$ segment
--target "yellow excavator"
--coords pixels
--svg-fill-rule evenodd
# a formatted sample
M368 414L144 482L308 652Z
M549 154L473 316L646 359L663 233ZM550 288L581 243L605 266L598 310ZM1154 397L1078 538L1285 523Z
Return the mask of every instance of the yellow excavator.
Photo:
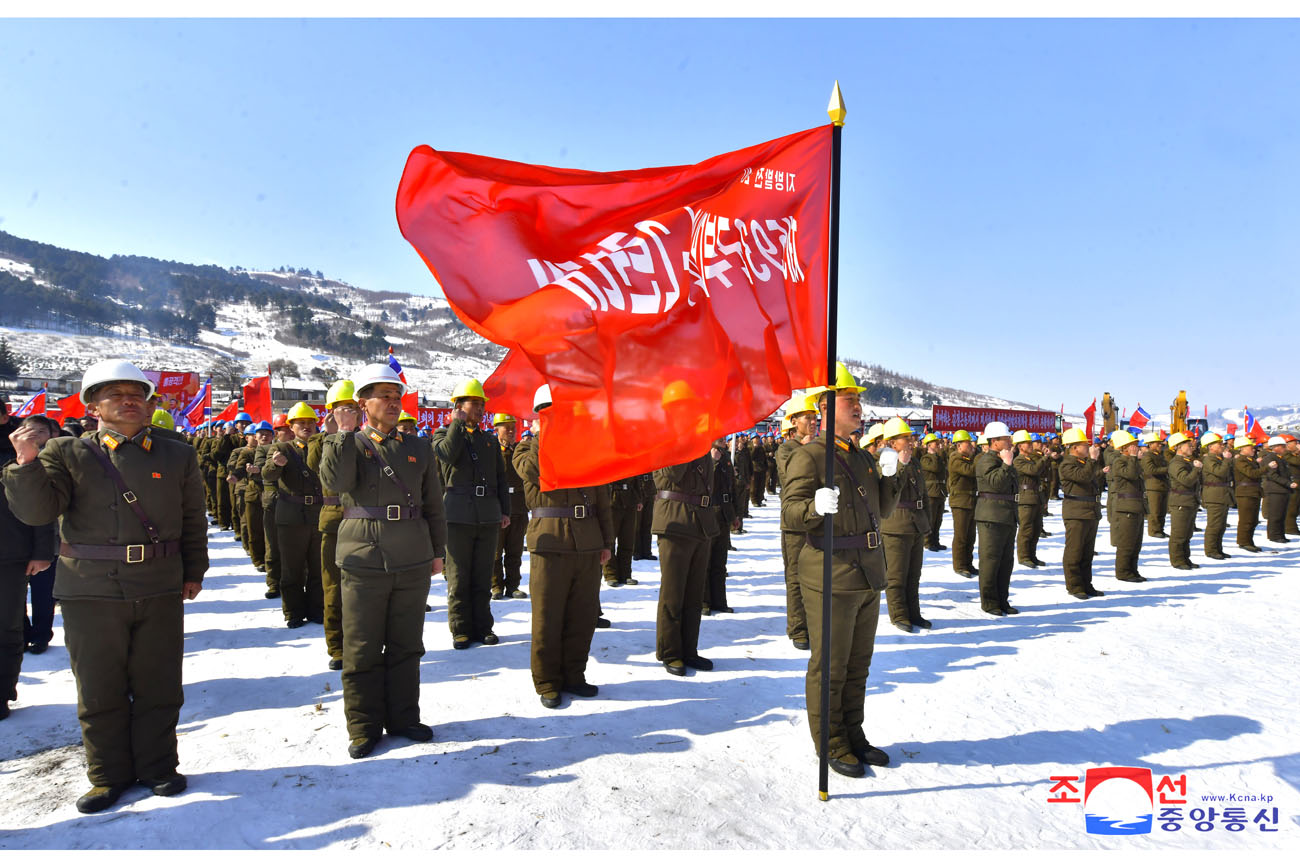
M1170 408L1171 417L1170 428L1170 433L1184 432L1188 429L1187 425L1188 417L1188 405L1185 390L1180 390L1177 397Z
M1104 392L1102 401L1103 421L1103 436L1107 436L1117 429L1117 409L1114 401L1109 392Z

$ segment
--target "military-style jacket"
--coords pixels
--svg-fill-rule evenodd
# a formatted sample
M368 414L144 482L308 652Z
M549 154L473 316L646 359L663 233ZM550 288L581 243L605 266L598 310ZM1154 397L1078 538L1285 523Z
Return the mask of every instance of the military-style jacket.
M976 502L975 455L964 456L955 448L947 460L949 507L969 508L974 509Z
M843 591L882 590L885 586L885 569L883 547L879 542L880 525L894 513L901 487L897 474L889 478L881 476L877 462L869 453L844 439L836 437L835 486L839 486L838 512L831 516L834 537L854 546L836 547L832 552L832 588ZM824 473L828 435L824 432L794 453L787 468L788 491L782 506L782 525L808 534L808 540L799 553L797 571L800 581L820 586L823 579L825 517L816 513L814 501L816 489L827 486Z
M523 483L527 506L534 513L528 523L526 542L530 553L586 553L613 548L614 532L610 495L607 485L546 491L541 489L537 437L522 440L514 449L512 462ZM571 513L565 516L536 516L537 509L562 508Z
M36 526L31 526L18 519L12 512L5 494L0 489L0 562L24 564L33 560L53 562L57 556L57 525L54 521ZM7 456L3 461L6 466L14 459Z
M922 479L922 472L915 459L905 464L899 463L895 479L899 488L897 504L892 514L881 521L881 529L884 533L892 535L924 535L930 531L926 486ZM845 488L841 484L841 492Z
M218 474L218 481L224 482L227 464L230 456L236 447L240 447L245 441L243 435L233 434L224 434L216 438L209 451L209 457L213 470Z
M278 486L275 480L266 477L265 466L276 442L265 444L258 444L253 462L259 469L258 476L262 485L261 500L264 512L269 509L273 515L278 497Z
M323 533L336 533L342 520L343 508L338 493L322 483L323 502L318 519L318 529ZM306 451L306 461L308 468L319 476L320 467L326 434L318 432L309 439Z
M275 521L277 525L309 525L318 528L324 493L320 476L307 465L306 444L296 439L290 442L271 443L267 459L262 467L263 478L277 484L277 500L275 508ZM281 468L273 459L276 452L285 454L288 462Z
M1246 458L1243 454L1238 453L1234 456L1233 463L1235 497L1239 501L1244 498L1250 498L1259 499L1262 495L1261 485L1263 474L1263 470L1254 458Z
M1099 520L1101 516L1101 508L1099 499L1103 469L1099 461L1067 455L1062 461L1058 469L1063 498L1062 519Z
M344 518L338 529L336 560L340 568L361 575L374 575L432 566L432 559L445 556L446 530L441 482L427 441L392 430L387 436L367 424L361 431L329 434L323 442L320 469L321 482L339 493L343 507L377 508L402 519ZM397 478L408 488L420 515L410 518L410 504L400 486L383 472L383 465L373 451L380 453Z
M1202 501L1206 504L1232 505L1234 501L1233 497L1232 482L1233 476L1232 463L1221 456L1217 457L1207 452L1203 458L1203 465L1201 474L1202 486Z
M1147 511L1144 482L1139 457L1129 456L1117 452L1110 465L1108 476L1108 498L1107 507L1111 513L1145 515Z
M930 499L944 498L947 494L948 466L942 453L927 453L920 457L920 467L924 477L925 491Z
M245 445L233 450L224 469L226 475L233 475L237 480L235 487L248 492L249 484L251 477L245 467L252 462L256 452L256 446L250 447Z
M636 475L614 482L610 484L611 506L615 511L635 511L637 506L643 504L644 496L642 476Z
M438 459L444 490L444 505L448 523L473 524L477 525L499 523L503 515L508 515L511 506L502 453L496 438L485 431L474 429L457 418L447 426L434 432L432 439L433 453Z
M510 500L510 504L508 513L513 522L516 517L523 519L527 516L528 509L523 481L513 464L513 458L519 443L512 443L501 449L504 469L507 493Z
M975 461L975 474L977 490L977 498L974 516L976 520L1013 526L1017 524L1016 500L1018 477L1015 469L1005 464L998 452L988 451L978 456Z
M1047 462L1031 452L1029 456L1018 454L1014 457L1012 465L1017 475L1016 503L1020 505L1039 505L1041 501L1040 490L1041 478Z
M1166 454L1162 451L1158 453L1151 446L1141 458L1141 465L1144 477L1145 488L1149 492L1162 492L1169 490L1168 477L1168 460Z
M1288 495L1292 492L1291 485L1293 479L1288 465L1284 455L1280 456L1270 451L1264 457L1262 463L1263 474L1262 485L1262 493L1272 495Z
M734 475L728 453L723 450L721 459L714 462L713 496L710 501L710 507L714 512L714 516L719 528L719 534L726 534L737 515Z
M704 501L705 496L711 503L713 495L713 458L708 453L688 463L656 470L653 474L657 492L654 502L651 532L657 535L681 536L691 538L713 538L720 530L714 512ZM695 501L688 502L662 496L665 492L692 497Z
M131 439L101 427L89 440L101 445L159 534L160 542L179 541L180 553L131 563L121 560L60 557L53 594L60 599L134 599L180 593L184 582L201 583L208 567L207 522L203 488L194 449L174 440L152 437L147 428ZM12 513L29 526L49 524L59 517L62 542L77 545L149 545L151 541L138 516L124 500L87 442L70 436L48 440L36 459L22 466L12 463L4 469L3 485Z
M1194 466L1191 460L1176 455L1169 460L1167 467L1167 474L1169 485L1169 495L1168 502L1169 506L1190 506L1194 507L1198 504L1196 488L1200 480L1201 472L1200 468Z
M790 437L781 442L774 455L774 465L779 484L784 492L785 480L785 473L791 456L795 450L803 445L796 437Z
M734 460L734 465L737 481L742 487L748 487L750 478L752 473L752 463L749 452L749 446L737 447Z
M756 440L751 445L749 451L750 457L751 475L761 472L765 472L768 468L768 454L761 442Z

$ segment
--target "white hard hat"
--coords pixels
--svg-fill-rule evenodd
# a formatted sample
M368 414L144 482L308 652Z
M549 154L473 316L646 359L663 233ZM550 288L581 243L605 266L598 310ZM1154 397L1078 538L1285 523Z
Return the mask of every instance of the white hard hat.
M144 386L146 401L153 395L154 385L139 368L127 361L120 359L108 359L94 363L84 372L80 397L83 404L88 401L89 392L102 385L118 381L139 383Z
M1013 435L1004 422L995 421L987 424L984 430L983 435L986 440L1003 437L1010 437Z
M384 383L396 385L404 396L407 389L406 384L402 382L397 373L392 367L385 363L375 363L364 366L353 378L354 392L359 400L362 396L363 390L369 386Z
M1266 447L1273 447L1277 445L1286 445L1286 440L1281 436L1273 436L1268 439Z
M533 407L534 411L551 404L552 400L550 389L548 384L543 384L536 390L533 401Z

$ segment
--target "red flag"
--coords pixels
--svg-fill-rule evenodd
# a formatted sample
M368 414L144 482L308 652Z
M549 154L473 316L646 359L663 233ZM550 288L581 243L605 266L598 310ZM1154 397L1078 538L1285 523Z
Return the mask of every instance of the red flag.
M1093 432L1095 423L1096 405L1095 397L1091 405L1083 412L1086 423L1086 437L1090 442L1093 438Z
M418 418L419 416L419 394L418 390L407 390L403 395L401 401L403 411L412 416Z
M395 202L399 225L436 277L454 311L472 330L512 351L490 381L493 410L528 416L536 383L549 382L554 403L546 413L541 469L544 488L604 483L699 457L716 437L753 426L797 389L826 383L826 290L831 126L824 126L712 158L696 165L603 173L529 165L419 146L409 156Z
M253 378L243 386L243 399L245 410L255 422L264 421L271 422L273 413L272 404L271 384L269 375Z
M233 421L236 416L240 411L238 402L234 401L229 404L222 412L216 415L211 419L213 422L220 421Z
M1235 434L1238 428L1236 423L1229 422L1226 427L1226 431L1229 436Z
M30 398L17 410L13 413L14 417L26 417L44 414L46 409L46 405L47 389L43 388Z
M57 401L62 419L79 419L85 417L85 407L80 398L77 392Z
M211 379L204 383L200 392L192 403L190 410L186 415L189 426L194 429L204 422L205 416L210 415L212 406L212 396Z

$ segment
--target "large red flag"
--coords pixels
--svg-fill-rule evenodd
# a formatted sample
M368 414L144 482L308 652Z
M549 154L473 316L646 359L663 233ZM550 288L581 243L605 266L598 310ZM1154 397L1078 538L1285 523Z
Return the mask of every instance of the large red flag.
M535 384L549 382L555 405L545 412L541 468L543 487L565 487L606 482L699 457L719 435L748 428L779 406L793 390L826 383L826 295L831 128L827 125L712 158L696 165L603 173L529 165L419 146L409 156L395 202L399 226L435 275L454 311L473 331L511 350L487 391L493 410L528 416Z
M75 419L83 418L85 415L85 407L80 398L79 393L74 393L57 401L62 420Z
M242 387L245 410L255 422L264 421L271 422L273 413L272 404L271 384L269 375L253 378Z
M221 421L233 421L240 410L238 402L234 401L229 404L222 412L212 417L212 422Z
M1086 423L1086 436L1089 441L1092 441L1095 421L1096 407L1096 399L1094 398L1091 405L1083 412Z

